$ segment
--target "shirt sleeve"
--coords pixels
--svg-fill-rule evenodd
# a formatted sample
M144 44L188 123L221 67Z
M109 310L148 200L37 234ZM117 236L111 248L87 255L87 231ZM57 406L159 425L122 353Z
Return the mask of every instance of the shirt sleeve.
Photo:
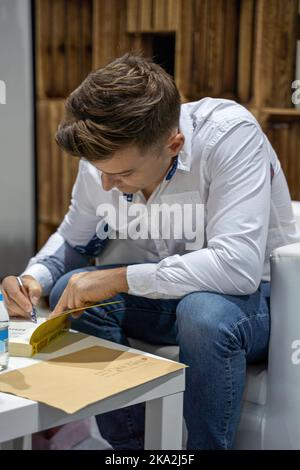
M31 259L22 275L29 274L39 281L42 287L43 295L48 295L57 280L64 274L72 270L83 267L88 265L92 259L99 255L104 246L107 239L105 228L101 226L101 221L96 214L96 210L89 199L86 183L87 167L88 163L81 161L78 174L72 192L71 203L68 212L57 230L48 240L39 252ZM96 231L102 234L102 238L98 237ZM106 225L104 219L102 225Z
M235 295L246 295L256 292L262 277L268 231L270 204L270 163L264 134L258 126L251 122L240 122L223 132L219 131L219 138L216 144L208 144L206 148L206 168L210 183L206 211L206 234L207 244L204 248L181 255L176 254L168 257L156 264L149 263L129 266L127 270L127 279L130 294L153 298L179 298L194 291L207 291Z

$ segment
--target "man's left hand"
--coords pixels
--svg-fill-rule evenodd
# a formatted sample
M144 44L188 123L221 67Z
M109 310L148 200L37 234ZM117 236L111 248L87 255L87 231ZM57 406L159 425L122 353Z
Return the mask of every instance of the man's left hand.
M89 272L81 272L73 275L70 279L53 312L49 315L49 319L60 315L63 311L83 307L109 299L121 292L128 292L128 287L126 275L127 267L119 267L121 268L106 269ZM82 311L71 315L76 318L84 312Z

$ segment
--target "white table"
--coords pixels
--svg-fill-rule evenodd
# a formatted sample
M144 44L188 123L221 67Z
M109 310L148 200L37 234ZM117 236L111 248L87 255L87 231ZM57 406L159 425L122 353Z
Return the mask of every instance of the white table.
M0 393L0 444L0 449L31 449L31 434L40 431L81 419L142 402L146 402L145 429L145 449L152 450L160 449L167 450L182 448L183 402L183 394L185 387L185 369L181 369L110 397L90 405L75 413L70 415L56 408L40 403L6 393ZM132 352L141 352L135 349L116 344L105 340L90 336L62 349L57 353L41 353L32 358L24 358L10 357L9 370L28 366L41 361L76 351L88 347L96 345ZM158 357L151 354L142 352L146 356ZM60 337L54 341L59 342Z

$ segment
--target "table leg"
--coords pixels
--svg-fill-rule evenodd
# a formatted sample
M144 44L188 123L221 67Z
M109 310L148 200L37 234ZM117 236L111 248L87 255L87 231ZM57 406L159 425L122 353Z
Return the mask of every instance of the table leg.
M181 450L182 448L183 411L183 392L178 393L146 402L145 429L145 450Z

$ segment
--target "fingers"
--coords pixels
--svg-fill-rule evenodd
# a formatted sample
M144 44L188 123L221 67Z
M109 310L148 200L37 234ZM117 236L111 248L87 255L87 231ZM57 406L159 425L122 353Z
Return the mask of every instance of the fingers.
M66 287L64 291L56 305L54 310L52 311L48 317L48 319L51 319L56 317L57 316L61 315L63 311L67 310L66 300L67 296L67 288L69 287Z
M2 286L2 292L6 308L10 317L18 317L29 318L29 313L26 312L22 309L13 301L9 299L5 291Z
M62 312L73 309L83 307L84 305L80 300L77 291L77 281L80 275L73 275L70 279L66 287L55 308L48 318L50 319L62 314ZM72 314L72 317L78 318L84 311Z
M24 286L28 292L31 303L36 306L38 303L42 294L42 288L39 282L38 282L30 276L28 276L24 275L23 277L22 275L22 279Z
M6 307L10 316L20 316L26 318L30 317L30 313L32 309L31 303L26 295L26 290L24 293L22 292L15 276L7 276L3 281L2 286L2 290Z

